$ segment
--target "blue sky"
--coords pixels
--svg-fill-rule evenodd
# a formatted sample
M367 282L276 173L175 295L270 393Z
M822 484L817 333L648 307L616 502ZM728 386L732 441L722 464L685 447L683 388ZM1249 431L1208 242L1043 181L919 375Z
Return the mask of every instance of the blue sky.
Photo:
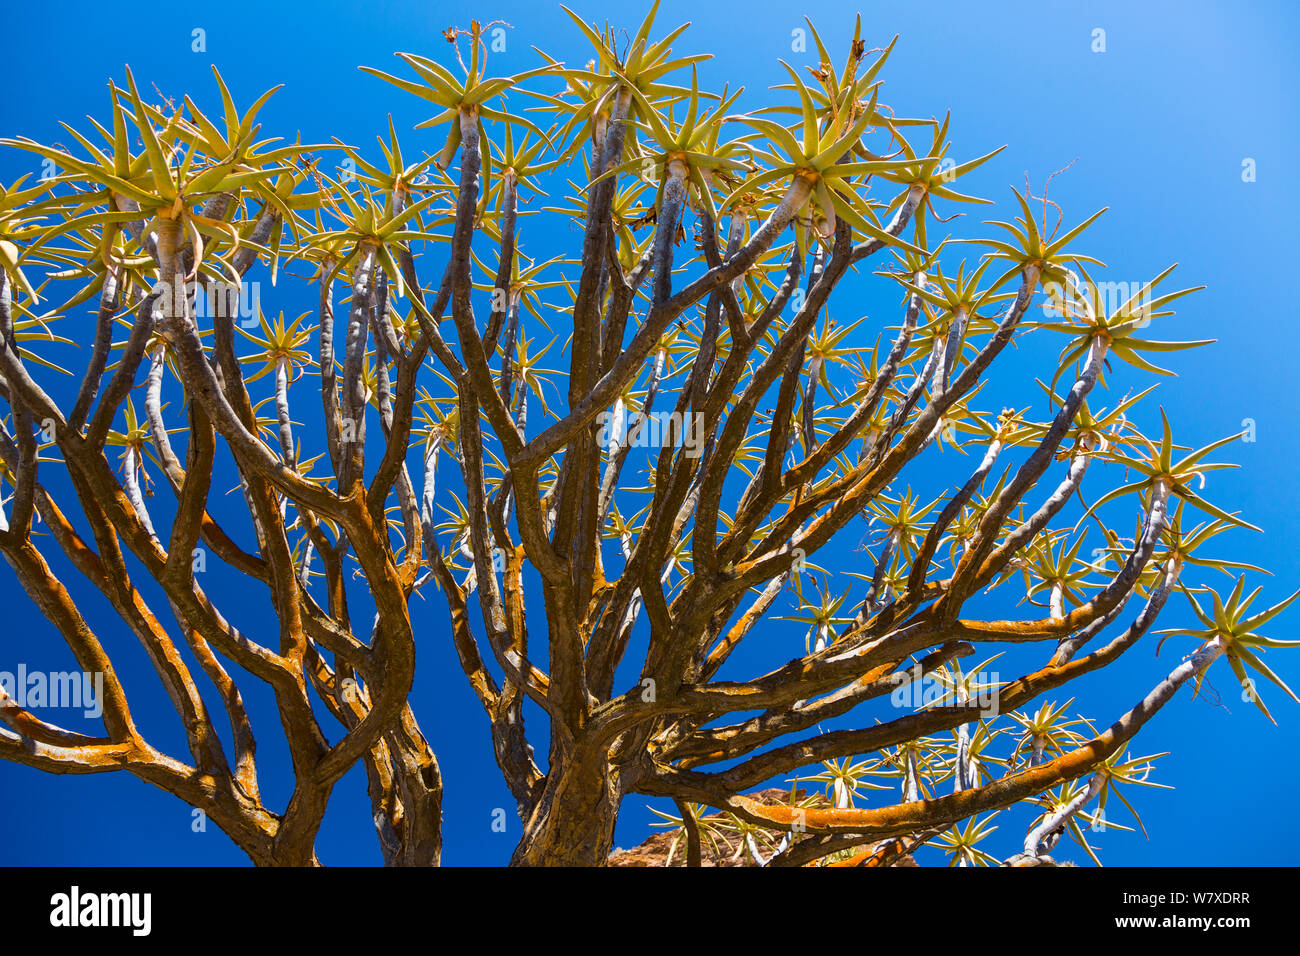
M1205 284L1154 337L1219 340L1214 346L1169 356L1181 377L1161 380L1140 421L1148 431L1158 426L1157 404L1167 409L1180 440L1198 447L1256 422L1256 442L1233 444L1220 455L1243 468L1213 474L1206 495L1264 528L1264 535L1232 532L1215 553L1269 567L1263 600L1273 603L1300 585L1293 475L1299 438L1293 365L1294 294L1290 288L1300 190L1289 170L1300 150L1296 128L1298 18L1293 3L932 2L865 6L862 25L868 48L902 37L885 71L882 98L904 116L952 115L953 154L960 162L1007 143L1010 147L963 183L999 205L974 210L947 227L959 235L988 235L979 219L1011 217L1009 186L1034 185L1073 162L1050 186L1070 225L1108 205L1082 245L1109 266L1106 278L1140 282L1179 261L1171 288ZM417 101L356 70L362 64L398 73L395 49L446 58L444 27L500 18L510 24L506 52L493 56L494 73L519 72L540 62L532 47L577 64L589 56L577 31L550 0L464 4L320 2L311 11L237 0L221 5L221 16L144 0L125 13L106 4L23 5L8 12L12 42L0 64L0 135L66 142L57 120L85 129L84 115L105 116L106 83L129 63L140 85L218 109L210 63L218 66L242 108L271 85L286 84L260 116L264 133L320 142L335 136L370 153L391 112L407 153L440 148L441 134L410 129L428 115ZM1292 798L1300 777L1294 757L1300 709L1276 691L1265 695L1280 727L1243 702L1224 664L1210 673L1224 706L1183 693L1140 735L1137 753L1164 752L1154 778L1177 789L1137 794L1150 837L1111 831L1098 840L1106 864L1294 864L1300 835ZM0 762L0 864L246 864L245 856L214 828L193 833L189 806L124 774L59 778ZM441 598L433 591L415 613L422 634L414 703L446 776L445 863L496 864L509 860L520 826L493 833L491 810L512 805L493 760L485 721L451 654ZM677 50L717 54L701 71L702 86L745 85L747 107L766 106L784 75L776 59L812 64L812 55L791 52L791 34L808 11L838 60L858 7L844 2L709 4L664 0L658 22L663 29L693 19ZM1143 642L1116 667L1071 685L1079 711L1106 724L1141 697L1190 648ZM56 637L3 569L0 668L70 665ZM360 770L340 783L317 845L322 860L335 864L379 863ZM126 629L99 615L111 647L120 649L137 720L162 748L184 753L176 722ZM1000 377L981 406L1043 404L1032 377L1050 377L1059 342L1032 338L999 361ZM270 700L246 679L269 802L286 797L289 783ZM781 663L803 648L798 626L773 624L761 636L766 648L735 660L736 674L756 672L771 653ZM899 319L891 289L831 308L851 320L870 313L861 345ZM626 800L616 842L625 847L644 839L651 819L642 797ZM636 30L642 5L578 3L577 12ZM572 247L578 232L529 220L542 259ZM850 530L820 565L852 562L862 530ZM36 169L25 155L5 150L0 165L5 182ZM1000 845L1015 848L1028 817L1004 815ZM1113 397L1153 380L1117 370L1110 382ZM1040 656L1024 652L998 662L1010 672L1033 666ZM1299 610L1273 621L1271 637L1290 638ZM84 339L92 321L82 308L63 332ZM1299 658L1270 660L1293 684L1300 680ZM946 472L947 457L919 472L918 487ZM1175 602L1160 623L1184 623L1190 616ZM206 52L191 51L195 28L205 30ZM1096 29L1105 30L1105 52L1093 52ZM1254 161L1255 181L1242 181L1247 159ZM297 315L297 299L271 307Z

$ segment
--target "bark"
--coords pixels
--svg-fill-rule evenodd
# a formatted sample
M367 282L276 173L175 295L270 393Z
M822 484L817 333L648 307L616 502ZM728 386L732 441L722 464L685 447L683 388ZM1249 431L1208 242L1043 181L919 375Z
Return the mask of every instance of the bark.
M549 774L536 805L525 820L523 834L510 863L515 866L598 866L606 864L612 848L614 829L622 796L618 771L610 767L605 752L560 761L560 766Z

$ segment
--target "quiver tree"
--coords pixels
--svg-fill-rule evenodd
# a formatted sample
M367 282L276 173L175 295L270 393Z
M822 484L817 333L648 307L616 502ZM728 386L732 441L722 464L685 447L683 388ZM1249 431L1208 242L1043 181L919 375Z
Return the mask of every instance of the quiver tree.
M1124 783L1149 783L1150 760L1128 753L1137 730L1222 655L1254 700L1254 674L1289 690L1261 659L1277 642L1256 632L1289 601L1251 616L1243 578L1222 598L1187 572L1259 569L1205 555L1207 541L1244 520L1201 496L1219 441L1195 451L1175 443L1169 422L1144 435L1150 391L1103 398L1118 365L1163 375L1150 356L1206 343L1149 338L1172 316L1168 271L1118 299L1094 282L1082 238L1097 214L1067 229L1046 198L1015 192L1017 221L990 223L982 236L939 237L953 210L984 201L961 193L959 180L995 155L950 160L947 121L903 119L879 100L889 48L871 51L856 29L846 60L834 61L816 34L819 67L793 70L750 112L738 112L740 91L700 89L696 57L672 52L682 29L654 37L652 13L628 41L570 15L593 51L579 69L548 58L520 76L489 77L483 27L449 31L453 65L402 53L401 76L362 69L431 105L422 160L410 163L391 122L378 152L266 138L255 120L269 93L241 115L219 75L220 116L110 83L108 120L69 132L72 148L8 138L8 153L55 170L34 187L18 182L0 197L0 383L4 496L0 546L17 582L62 636L84 672L103 675L102 729L68 731L6 695L0 755L53 773L129 772L199 808L259 864L315 864L314 841L336 781L361 762L386 863L438 863L443 780L410 698L418 647L449 640L484 711L490 742L523 824L516 864L599 864L609 856L619 806L633 794L675 801L687 860L698 861L703 819L729 821L759 863L890 862L929 840L962 864L996 861L980 847L991 814L1022 802L1041 805L1017 861L1039 861L1065 832L1078 838ZM1193 652L1109 725L1077 719L1055 694L1145 640L1176 590L1187 596ZM188 757L161 752L138 724L99 631L60 576L84 577L140 640L184 727ZM254 728L238 687L264 681L277 706L295 782L286 806L266 807L258 789ZM1031 335L1061 341L1059 361L1017 409L979 410L979 394L1007 347ZM1008 681L959 662L999 651L1028 644L1040 663ZM825 784L824 800L761 803L743 794L793 778ZM816 563L846 539L861 546L857 572L832 573ZM237 594L208 591L203 561L247 579ZM69 340L90 343L84 373L64 372ZM914 493L926 479L922 458L944 465L942 487ZM270 600L273 628L247 596L253 588ZM234 485L242 510L212 493Z

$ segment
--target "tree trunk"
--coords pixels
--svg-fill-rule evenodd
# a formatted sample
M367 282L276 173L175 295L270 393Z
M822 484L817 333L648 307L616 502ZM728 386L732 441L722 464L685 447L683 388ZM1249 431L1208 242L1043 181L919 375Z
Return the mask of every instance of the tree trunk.
M581 761L560 766L549 775L540 798L525 822L523 835L511 861L511 866L604 866L612 849L614 829L621 797L617 770L610 767L607 753L603 751Z

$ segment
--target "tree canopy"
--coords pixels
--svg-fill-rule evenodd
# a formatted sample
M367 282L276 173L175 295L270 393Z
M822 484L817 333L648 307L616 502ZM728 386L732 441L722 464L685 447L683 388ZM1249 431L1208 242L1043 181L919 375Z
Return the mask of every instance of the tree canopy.
M0 553L86 673L102 676L102 728L87 733L54 725L7 687L0 698L0 757L55 773L128 772L201 810L259 865L309 865L334 785L360 762L385 863L428 866L441 858L443 778L411 696L419 647L451 642L523 826L516 864L604 864L621 804L634 796L674 800L675 860L695 864L710 839L757 865L892 864L927 842L960 866L1004 862L985 849L994 814L1021 802L1040 808L1013 863L1042 863L1065 834L1093 855L1086 833L1155 776L1133 738L1185 682L1197 689L1218 657L1270 721L1255 681L1300 701L1263 658L1295 643L1264 636L1296 594L1271 604L1246 578L1267 572L1215 550L1222 531L1256 526L1203 491L1231 434L1198 448L1184 443L1147 388L1110 392L1106 375L1169 376L1174 353L1210 343L1173 339L1173 266L1141 283L1109 283L1085 242L1094 214L1070 218L1043 194L1013 190L1015 219L972 226L964 178L1001 151L969 156L948 142L949 119L900 117L881 98L893 42L870 50L860 22L838 58L809 22L819 64L802 71L782 61L770 92L700 88L701 55L677 52L685 28L657 29L654 4L635 34L568 16L591 50L581 67L547 57L517 76L491 76L490 23L448 30L444 60L402 52L393 73L364 65L361 81L427 102L429 118L408 133L389 120L375 150L264 133L257 117L274 89L241 111L216 69L217 109L145 95L131 72L109 85L106 117L65 128L71 145L0 139L43 167L0 193ZM137 723L98 620L73 598L66 576L94 589L144 647L184 730L189 755L163 753ZM1111 723L1078 717L1068 684L1169 636L1188 654ZM1031 337L1060 343L1057 363L1018 387L1017 407L980 408L1007 347ZM286 806L266 806L259 791L255 733L283 733L295 782ZM272 692L281 727L254 727L239 688L255 681ZM989 669L1007 650L1042 649L1037 667L1007 679ZM852 571L819 560L856 534L863 559ZM754 791L794 782L789 800L755 799ZM1172 598L1187 626L1156 629ZM243 583L209 588L216 565ZM233 484L244 508L211 500Z

